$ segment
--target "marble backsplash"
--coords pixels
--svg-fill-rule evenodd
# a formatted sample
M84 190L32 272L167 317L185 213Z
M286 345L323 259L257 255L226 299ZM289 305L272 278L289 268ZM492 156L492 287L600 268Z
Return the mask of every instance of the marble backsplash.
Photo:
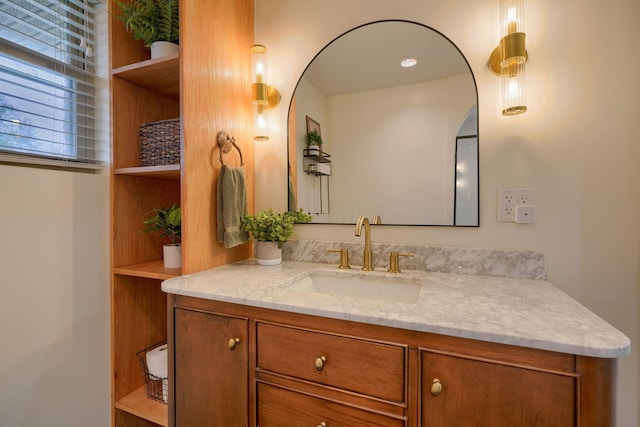
M391 250L414 255L414 257L400 257L400 268L406 270L423 270L437 272L504 277L526 279L547 280L547 270L544 254L532 251L508 249L441 247L423 245L407 244L372 243L373 263L375 268L386 270L389 266L389 257ZM351 268L360 268L363 263L364 243L334 241L294 240L286 241L283 247L283 259L297 261L339 264L340 253L328 252L329 249L348 249Z

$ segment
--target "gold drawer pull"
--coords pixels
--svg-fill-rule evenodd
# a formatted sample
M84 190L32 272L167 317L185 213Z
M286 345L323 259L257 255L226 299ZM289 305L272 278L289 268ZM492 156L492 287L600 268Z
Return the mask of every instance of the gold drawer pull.
M443 387L439 379L438 380L437 378L433 380L430 391L432 396L436 397L440 395L442 393Z
M324 367L324 365L327 360L326 356L321 356L315 359L315 367L317 371L322 371Z
M327 427L327 426L326 422L322 421L318 426L319 427Z
M240 338L230 338L228 341L228 346L229 350L233 351L240 342Z

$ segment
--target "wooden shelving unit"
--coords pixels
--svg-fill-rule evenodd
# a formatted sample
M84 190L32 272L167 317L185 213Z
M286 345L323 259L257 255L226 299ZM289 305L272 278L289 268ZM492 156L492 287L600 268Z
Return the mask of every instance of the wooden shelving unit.
M253 43L253 0L212 0L205 2L180 2L180 53L151 60L149 49L134 39L117 17L118 9L115 0L108 0L109 16L111 113L112 117L111 208L112 427L150 427L171 425L171 405L148 399L143 384L143 373L136 353L161 341L168 340L167 297L161 290L161 281L248 258L252 255L250 244L227 250L212 237L215 233L216 204L215 189L220 167L215 144L217 131L224 130L235 137L244 154L249 208L253 212L254 147L248 124L252 119L251 100L251 63L250 48ZM181 129L181 164L142 166L140 160L139 128L142 124L180 117ZM182 208L182 269L164 269L162 259L162 243L156 234L140 233L145 219L153 209L168 207L178 201Z
M112 366L113 426L168 426L168 404L147 398L143 382L143 371L135 353L167 338L166 295L159 289L162 281L182 274L181 269L165 269L162 260L162 243L158 236L140 233L144 220L153 209L169 206L176 202L181 202L181 165L140 166L139 127L144 123L180 117L180 56L176 55L150 60L144 47L125 32L123 26L112 15L110 25L111 53L111 79L113 130L111 189L112 219L112 274L111 278L112 332Z

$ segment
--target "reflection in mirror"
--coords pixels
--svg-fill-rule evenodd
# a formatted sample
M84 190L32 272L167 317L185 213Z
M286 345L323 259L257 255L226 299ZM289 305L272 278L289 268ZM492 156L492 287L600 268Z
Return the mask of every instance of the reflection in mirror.
M479 224L478 211L478 155L477 132L477 107L474 107L467 116L456 137L456 163L455 206L455 218L454 225L463 226L471 226Z
M466 60L455 46L441 34L423 25L405 21L382 21L361 26L342 35L325 47L311 62L298 82L289 113L289 210L300 208L314 215L314 223L353 224L359 215L380 216L382 224L407 225L449 225L478 226L478 149L477 92L473 76ZM320 149L308 144L309 122L323 141ZM407 69L399 65L402 60L409 57L417 60L416 65Z

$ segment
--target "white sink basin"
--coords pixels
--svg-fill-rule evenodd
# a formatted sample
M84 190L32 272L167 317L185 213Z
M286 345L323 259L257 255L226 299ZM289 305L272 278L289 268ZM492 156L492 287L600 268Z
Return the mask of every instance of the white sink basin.
M369 299L391 302L413 303L417 301L422 287L421 283L399 278L394 278L382 276L371 276L343 274L330 274L314 272L292 284L287 288L308 292L345 296L354 298Z

